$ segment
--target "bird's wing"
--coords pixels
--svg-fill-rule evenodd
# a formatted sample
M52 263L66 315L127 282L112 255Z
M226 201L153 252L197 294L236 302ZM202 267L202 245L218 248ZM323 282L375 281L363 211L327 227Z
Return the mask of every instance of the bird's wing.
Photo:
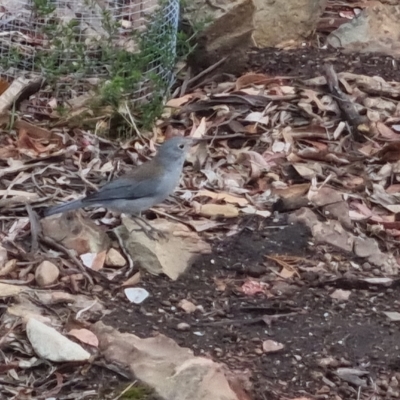
M148 162L135 169L130 173L106 184L97 192L90 194L81 201L85 204L88 204L123 199L132 200L140 198L151 197L157 194L157 190L161 184L162 178L162 168L154 163Z

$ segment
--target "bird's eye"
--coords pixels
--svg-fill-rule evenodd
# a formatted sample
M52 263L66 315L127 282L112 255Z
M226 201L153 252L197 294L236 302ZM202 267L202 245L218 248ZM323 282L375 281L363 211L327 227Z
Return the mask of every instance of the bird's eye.
M183 145L185 144L180 144L178 145L179 149L183 150L185 146Z

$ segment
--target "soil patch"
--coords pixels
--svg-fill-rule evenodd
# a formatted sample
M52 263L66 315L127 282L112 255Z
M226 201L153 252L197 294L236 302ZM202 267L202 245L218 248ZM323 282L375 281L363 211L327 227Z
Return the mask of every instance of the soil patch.
M306 47L302 48L289 50L281 50L274 48L254 49L249 55L247 70L265 73L274 76L282 75L306 79L313 78L322 74L324 64L329 63L333 65L337 73L342 72L347 72L372 76L379 76L386 80L400 81L399 61L392 57L385 55L357 53L346 53L331 48L327 49L321 49L313 47Z
M274 254L301 257L315 262L324 255L309 246L310 238L307 231L301 226L286 225L282 220L273 226L269 223L254 220L244 224L245 228L237 235L214 245L213 254L198 259L188 273L174 283L165 277L145 276L141 283L152 295L140 306L129 304L120 294L109 302L113 312L105 318L104 322L124 331L144 337L160 332L172 337L182 346L192 348L197 355L206 355L228 364L230 369L251 374L254 399L282 398L281 396L321 395L325 398L360 398L359 385L335 375L338 367L353 368L369 372L363 378L366 386L361 389L361 399L372 395L396 392L396 383L400 378L400 333L397 325L390 323L382 312L397 309L400 303L400 295L397 290L353 290L348 301L338 301L329 296L337 288L315 280L315 274L305 271L295 278L281 281L267 296L263 294L245 295L240 289L242 283L256 276L270 286L277 281L276 274L271 272L270 263L265 256ZM276 353L263 353L262 343L269 339L284 344L284 349ZM193 314L186 314L178 305L183 298L201 307ZM177 328L180 323L187 323L187 330L182 331Z

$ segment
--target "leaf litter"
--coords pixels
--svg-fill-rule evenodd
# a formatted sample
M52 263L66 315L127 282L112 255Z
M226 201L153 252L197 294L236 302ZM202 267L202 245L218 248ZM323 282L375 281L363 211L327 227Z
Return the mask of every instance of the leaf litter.
M7 368L38 355L45 359L66 362L65 355L49 354L50 346L38 350L35 335L50 335L45 343L72 343L80 348L75 358L94 356L98 342L106 361L111 362L115 356L102 343L102 335L117 339L121 333L93 323L103 317L119 330L127 328L122 321L112 317L114 301L126 305L125 293L137 307L129 309L142 325L151 320L153 326L140 331L150 336L167 332L171 337L184 322L186 330L209 343L212 325L223 321L221 348L214 344L212 355L230 366L231 372L205 358L195 358L164 336L139 340L161 340L168 355L186 353L182 363L171 369L140 375L133 359L127 359L124 367L167 399L170 388L157 386L154 376L174 377L179 388L179 375L197 368L216 368L219 388L232 399L239 398L232 379L235 366L246 369L242 361L246 354L251 358L287 348L289 335L273 340L254 336L255 349L251 356L242 336L229 329L229 325L276 325L302 316L306 306L302 301L298 311L288 302L277 307L269 303L291 294L301 286L342 285L329 295L335 300L348 303L353 297L346 287L374 288L380 284L377 280L390 278L389 287L396 282L400 259L397 240L400 230L398 220L399 206L398 97L400 84L373 77L334 71L329 67L325 74L296 84L290 77L250 73L230 82L204 84L191 93L182 93L169 101L163 119L158 120L152 132L142 133L142 137L115 142L67 125L53 126L19 116L11 131L5 130L6 118L3 123L0 158L2 246L0 254L1 294L4 312L1 321L2 350L8 357L3 366L7 372L3 384L8 395L42 396L47 387L14 382L28 382L28 370L20 367ZM30 206L39 215L43 207L54 202L74 199L151 157L158 142L175 134L184 134L203 140L189 156L179 189L171 200L146 213L155 225L164 226L173 238L168 242L150 243L139 235L122 235L119 217L101 209L42 220L36 225L26 209ZM268 224L274 229L274 237L287 230L288 223L305 224L311 233L303 247L311 246L316 255L290 253L298 237L268 254L259 240L262 262L254 266L253 255L236 260L212 261L219 242L246 233L264 232L268 237ZM36 378L47 375L46 386L59 380L73 382L76 377L69 372L52 372L51 367L39 363L30 367ZM202 276L211 289L201 294L180 286L191 278L205 291L199 280ZM345 393L351 398L356 381L347 374L335 374L350 384ZM125 337L144 353L152 350L132 335ZM244 303L233 303L239 312L226 309L229 296L239 296ZM398 316L393 309L385 309L381 313L394 322ZM200 256L204 268L198 272L192 265ZM80 320L82 326L67 329L71 319ZM274 396L280 399L284 392L273 388ZM212 324L200 331L199 321ZM362 389L372 388L366 380L362 380ZM332 374L326 373L324 379L336 381ZM136 292L147 293L138 302ZM207 392L207 387L198 387L198 394ZM49 325L50 333L43 332L43 324ZM118 367L117 376L127 375ZM158 321L167 323L164 332ZM34 233L38 239L38 247L34 246ZM59 272L48 279L55 267ZM314 395L323 389L314 386ZM287 221L279 213L290 214ZM183 298L172 287L180 288ZM79 343L72 342L66 336L77 339ZM249 382L240 382L248 390Z

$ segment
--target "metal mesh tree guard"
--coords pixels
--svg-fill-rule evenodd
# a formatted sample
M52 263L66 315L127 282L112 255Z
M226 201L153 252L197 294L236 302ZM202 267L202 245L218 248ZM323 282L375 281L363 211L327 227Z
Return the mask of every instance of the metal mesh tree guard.
M49 107L49 99L53 99L50 107L59 106L71 99L95 89L110 102L117 101L122 95L135 100L148 99L166 89L172 83L172 72L174 63L179 9L179 0L0 0L0 75L9 80L20 77L44 76L46 83L31 104L37 108Z

